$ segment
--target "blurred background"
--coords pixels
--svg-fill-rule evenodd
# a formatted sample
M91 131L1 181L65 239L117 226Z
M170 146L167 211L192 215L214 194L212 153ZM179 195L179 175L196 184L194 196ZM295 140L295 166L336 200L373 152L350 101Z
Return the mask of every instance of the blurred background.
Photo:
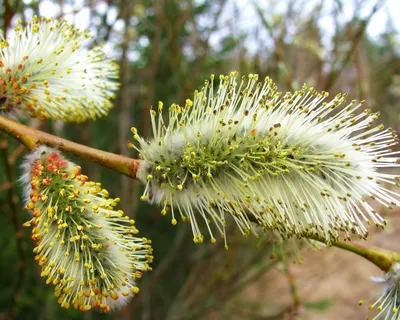
M399 131L400 61L400 2L396 0L264 0L218 0L212 1L190 0L78 0L0 0L0 25L3 32L11 32L18 19L29 21L33 15L63 17L80 28L89 28L96 37L91 45L104 44L107 54L115 58L121 66L121 88L109 117L77 125L58 122L34 123L46 131L97 148L136 157L135 152L127 148L127 141L131 139L130 128L135 125L144 136L150 135L149 108L161 100L165 105L184 102L212 74L228 73L236 69L240 74L255 73L273 78L281 91L294 90L306 83L320 90L329 91L332 96L340 92L347 92L350 99L367 100L366 107L381 113L381 122ZM141 291L123 310L106 315L95 312L82 314L74 310L61 310L53 294L53 288L46 285L33 258L30 230L21 229L21 224L28 219L28 214L22 209L20 185L16 182L20 171L19 164L26 151L14 141L2 135L0 139L0 223L3 227L0 233L0 314L5 319L134 319L138 320L231 319L363 319L369 312L367 306L357 306L360 298L372 303L382 289L370 281L370 276L380 276L380 269L353 254L333 248L316 251L309 248L303 249L304 262L299 264L296 257L283 258L281 246L269 244L265 239L244 239L232 229L229 233L229 251L224 251L222 243L194 245L189 225L180 223L172 227L169 217L160 216L160 208L138 201L142 190L140 183L93 164L76 160L91 180L102 182L112 195L120 197L122 209L135 220L142 235L152 239L155 252L154 271L145 274L140 284ZM382 233L372 229L370 243L394 250L399 250L399 211L381 212L389 218L388 228Z

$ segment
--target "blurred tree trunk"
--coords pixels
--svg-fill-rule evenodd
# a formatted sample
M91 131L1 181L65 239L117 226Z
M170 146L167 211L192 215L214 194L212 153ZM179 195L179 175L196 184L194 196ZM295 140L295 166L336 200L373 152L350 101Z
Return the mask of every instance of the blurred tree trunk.
M120 79L121 85L116 105L119 110L118 137L118 148L119 152L125 155L129 155L129 149L127 144L130 134L132 111L134 109L133 100L133 89L131 85L131 76L132 70L128 59L129 45L131 40L129 33L129 21L133 9L134 1L122 0L120 6L120 14L125 26L123 40L121 47L122 50L120 64ZM137 196L132 194L132 187L134 182L131 178L124 176L120 176L120 185L121 187L119 195L122 198L120 204L123 211L129 216L134 217L137 213L132 211L134 201L136 201Z

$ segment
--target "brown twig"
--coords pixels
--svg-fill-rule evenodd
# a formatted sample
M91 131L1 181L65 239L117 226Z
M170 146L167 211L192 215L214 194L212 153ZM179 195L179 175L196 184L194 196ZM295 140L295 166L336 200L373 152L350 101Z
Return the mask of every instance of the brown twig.
M154 7L156 11L156 23L154 24L153 33L151 41L151 53L150 53L148 66L144 75L147 88L144 103L145 110L142 121L143 125L142 130L144 137L148 137L150 128L148 125L150 118L150 114L149 109L153 102L156 88L155 86L156 82L157 71L160 59L160 45L162 41L162 26L164 26L166 22L164 21L165 17L162 9L162 5L160 0L156 0L154 3Z
M288 261L284 256L283 258L284 269L290 288L290 292L292 297L293 305L293 310L297 310L301 306L301 302L296 283L295 278L292 272L290 263Z
M0 192L8 190L13 187L13 184L7 181L8 182L6 182L1 185L0 186Z
M121 86L119 92L117 103L116 103L119 107L118 145L118 151L125 154L128 152L127 141L127 135L130 131L131 112L134 108L132 96L132 89L130 86L132 75L131 64L128 58L129 46L132 39L129 35L129 20L131 16L131 12L133 7L131 1L122 0L120 12L119 14L122 18L126 27L125 28L124 37L121 46L122 50L120 64L120 78ZM121 200L120 204L121 208L124 212L130 212L130 217L134 219L135 211L131 209L135 203L136 199L133 195L133 185L134 181L125 176L120 176L121 195L120 193Z
M200 309L195 310L188 315L182 315L181 319L196 319L200 314L204 314L213 310L217 305L219 309L228 302L229 298L233 297L236 293L240 292L243 288L249 285L260 278L263 273L267 270L273 267L279 260L273 260L265 259L263 263L257 265L257 270L254 270L248 274L248 276L243 279L243 271L242 273L242 277L235 277L234 282L226 289L224 284L217 286L219 288L219 292L223 292L219 298L220 299L214 299L209 303L203 307L198 308Z
M359 48L358 43L356 43L352 45L354 49L352 53L356 71L357 76L358 92L358 100L362 100L366 99L366 92L364 86L364 82L365 78L364 77L363 68L361 60L360 52ZM347 30L348 36L351 42L355 42L356 41L354 33L353 26L349 24Z
M306 238L311 240L320 242L329 246L332 246L352 252L368 260L374 264L378 267L383 271L388 272L396 262L400 262L400 253L395 252L380 248L372 246L363 245L357 242L351 241L343 241L331 242L327 243L326 239L310 234L305 234L301 237ZM258 223L258 222L252 214L245 212L251 222Z
M2 116L0 116L0 130L20 141L24 146L31 150L38 144L44 144L75 155L83 159L86 159L123 174L132 177L136 177L136 174L140 160L134 159L108 152L107 152L76 143L70 141L29 127Z
M24 145L22 144L20 144L9 156L9 162L12 164L14 164L16 160L23 152L26 149Z
M210 48L211 48L209 43L212 35L218 28L218 22L222 13L223 13L223 9L226 3L226 0L219 0L217 10L213 18L212 24L205 34L204 39L206 39L203 43L201 38L198 34L197 25L193 15L191 21L193 28L193 36L197 35L193 47L200 47L200 54L194 59L194 63L191 67L191 71L190 76L185 79L185 85L182 91L184 98L189 96L189 92L193 90L194 83L197 77L201 70L201 68L208 55Z
M281 63L285 68L285 76L284 80L288 90L293 91L293 78L292 74L287 66L287 64L284 52L284 40L286 29L283 28L280 33L279 36L275 36L273 30L273 26L267 20L264 15L264 12L257 1L254 1L254 3L262 24L268 32L270 37L273 41L275 48L275 54L277 61ZM290 11L290 4L288 7Z
M369 23L371 19L374 15L381 7L385 2L385 0L381 0L376 3L368 17L361 22L359 27L353 35L351 45L344 55L342 60L339 66L336 66L339 62L338 56L334 62L333 62L331 70L327 76L322 90L327 91L332 87L347 64L350 60L355 49L358 43L362 38Z
M146 287L145 288L146 292L151 292L157 286L158 282L165 273L176 259L177 255L179 254L187 234L187 228L180 228L177 232L174 241L165 257L162 261L156 268L153 272ZM142 295L136 297L134 304L134 309L139 306L143 298Z
M15 0L14 2L14 6L11 5L9 0L4 0L4 4L3 23L3 29L4 35L5 37L7 35L7 31L10 26L12 20L17 10L16 10L19 5L20 1L21 0Z

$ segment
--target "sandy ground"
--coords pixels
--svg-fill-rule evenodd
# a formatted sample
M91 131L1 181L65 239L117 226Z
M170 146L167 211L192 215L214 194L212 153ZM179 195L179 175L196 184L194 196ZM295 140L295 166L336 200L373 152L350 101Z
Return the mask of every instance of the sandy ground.
M361 257L349 252L335 248L330 248L314 252L308 249L304 254L305 258L303 263L291 265L291 270L296 282L301 301L305 303L327 300L333 304L322 312L314 311L307 309L303 310L300 316L287 315L285 319L304 319L315 320L325 319L329 320L338 319L364 319L368 315L373 317L374 313L368 310L368 305L375 301L382 289L382 285L376 284L369 280L371 276L382 277L382 272L373 264ZM264 275L263 279L246 289L243 296L250 301L261 301L266 302L259 312L267 315L274 314L293 305L287 277L280 271L274 270ZM367 243L388 249L400 251L400 211L393 211L388 213L387 218L389 222L385 231L373 231ZM359 306L358 301L362 299L366 301L364 306Z

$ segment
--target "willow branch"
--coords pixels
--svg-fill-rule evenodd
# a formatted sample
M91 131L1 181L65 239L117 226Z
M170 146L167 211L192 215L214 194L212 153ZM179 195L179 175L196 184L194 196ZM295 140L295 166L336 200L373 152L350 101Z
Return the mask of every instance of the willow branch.
M291 267L287 259L283 259L284 267L284 271L290 287L290 291L292 298L293 308L291 309L296 310L298 310L301 305L301 301L299 293L297 288L296 281L294 274L292 272Z
M393 264L400 261L400 254L396 252L390 251L382 248L376 247L370 245L360 244L359 242L347 241L336 241L328 244L328 246L333 246L356 254L366 259L374 264L383 271L388 272L392 268ZM305 236L311 240L317 241L326 244L325 239L311 236Z
M345 53L341 62L340 66L336 66L339 61L338 56L332 65L332 69L326 78L326 82L323 88L324 91L328 91L334 84L350 60L356 47L364 35L368 25L372 18L375 14L384 4L387 0L383 0L376 3L368 17L361 21L361 23L357 31L353 35L350 47ZM354 18L350 23L354 23Z
M361 256L368 260L387 273L390 270L394 263L400 262L400 253L394 252L380 248L374 247L369 247L353 242L340 242L342 241L334 243L333 244L335 247L349 251Z
M35 148L36 145L41 144L47 145L96 163L128 176L135 178L140 160L135 159L85 146L41 131L36 129L31 128L3 116L0 116L0 130L11 136L19 141L27 148L31 150Z
M400 261L400 255L399 253L376 247L364 245L357 242L344 241L340 241L334 242L327 244L326 240L322 238L311 236L304 236L311 240L317 241L329 246L331 246L351 252L363 257L374 264L383 271L388 272L392 268L393 264ZM250 221L257 223L258 222L251 214L247 213Z
M15 138L29 149L34 149L37 144L44 144L91 161L135 179L140 160L134 159L108 152L92 148L60 138L56 136L26 126L0 115L0 130ZM384 271L389 271L394 262L400 262L400 254L379 248L374 248L361 245L354 242L343 242L339 241L331 244L331 245L357 254L365 258ZM325 243L323 239L314 239L315 240ZM255 220L249 215L250 220Z

